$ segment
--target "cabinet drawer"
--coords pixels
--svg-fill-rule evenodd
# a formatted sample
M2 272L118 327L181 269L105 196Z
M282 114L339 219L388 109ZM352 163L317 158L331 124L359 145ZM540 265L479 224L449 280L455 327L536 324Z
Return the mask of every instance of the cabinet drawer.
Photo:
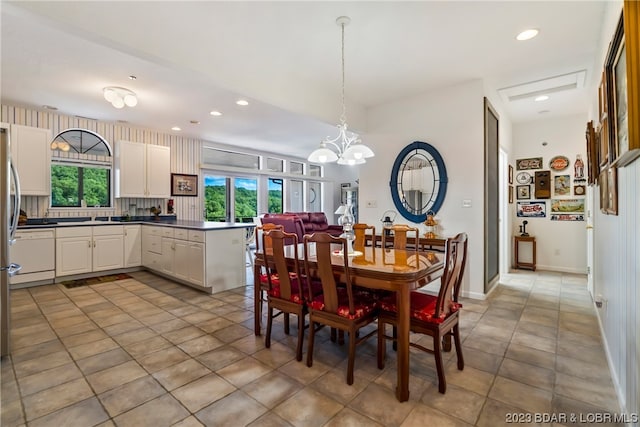
M170 227L161 227L161 233L162 237L174 238L174 229Z
M142 228L144 234L146 235L150 235L161 236L162 234L162 227L154 226L150 226L144 225Z
M148 235L143 237L143 251L154 252L152 253L161 254L162 252L161 237L159 236Z
M189 230L189 239L190 241L204 243L205 241L205 231Z
M57 238L76 237L92 237L92 227L59 227L56 231Z
M185 229L174 229L174 237L175 239L188 240L189 238L189 230Z
M108 226L99 226L93 227L93 236L118 235L124 235L124 227L121 225L110 225Z

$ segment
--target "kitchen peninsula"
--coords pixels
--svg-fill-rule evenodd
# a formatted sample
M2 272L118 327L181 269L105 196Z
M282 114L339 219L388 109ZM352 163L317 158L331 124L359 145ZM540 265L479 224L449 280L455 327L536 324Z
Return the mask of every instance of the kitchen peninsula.
M19 227L16 251L20 251L21 234L25 236L35 230L53 230L55 235L55 273L50 275L55 282L116 272L129 271L142 267L208 293L214 293L246 285L245 242L248 228L252 228L255 224L175 220L163 221L133 221L125 222L101 220L80 221L70 218L52 218L47 223L31 224ZM27 277L19 274L12 283L29 285ZM27 264L25 271L32 271Z

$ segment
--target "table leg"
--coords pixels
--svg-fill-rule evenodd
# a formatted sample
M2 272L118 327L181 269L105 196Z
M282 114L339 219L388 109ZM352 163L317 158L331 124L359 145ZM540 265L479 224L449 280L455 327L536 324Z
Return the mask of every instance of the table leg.
M261 333L261 310L262 304L261 300L262 296L261 294L260 277L260 267L254 260L254 334L259 337Z
M398 345L397 354L397 384L396 393L397 399L401 402L409 400L409 356L410 352L409 348L410 320L410 292L408 287L403 287L403 289L397 291L398 313L397 341Z

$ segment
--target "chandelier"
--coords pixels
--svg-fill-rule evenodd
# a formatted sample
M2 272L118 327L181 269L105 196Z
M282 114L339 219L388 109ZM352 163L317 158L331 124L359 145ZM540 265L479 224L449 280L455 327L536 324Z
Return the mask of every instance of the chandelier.
M105 99L112 104L112 106L119 109L125 106L134 107L137 105L138 101L135 93L128 89L120 87L105 87L103 90L103 94Z
M336 162L342 165L353 165L366 163L365 159L374 156L374 152L368 147L362 143L360 137L355 133L349 131L346 121L345 92L345 76L344 33L344 27L350 23L350 18L346 16L341 16L336 19L336 24L341 27L342 41L342 113L340 119L340 124L337 125L338 131L338 135L334 138L328 137L320 143L320 147L313 151L308 157L308 161L316 163Z

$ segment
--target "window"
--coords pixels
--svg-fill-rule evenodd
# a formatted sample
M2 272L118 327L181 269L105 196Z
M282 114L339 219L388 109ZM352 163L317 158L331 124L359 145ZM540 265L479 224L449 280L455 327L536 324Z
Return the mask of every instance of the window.
M251 178L220 176L204 174L205 198L205 220L210 221L223 222L227 221L244 222L252 222L257 215L257 179Z
M51 143L52 154L51 173L51 207L68 208L93 207L111 207L111 177L112 159L110 147L102 137L90 131L79 129L70 129L59 134Z
M283 179L275 178L268 178L268 213L283 213Z
M303 175L304 173L304 164L299 162L291 161L290 163L289 161L290 173L292 174L299 175Z

